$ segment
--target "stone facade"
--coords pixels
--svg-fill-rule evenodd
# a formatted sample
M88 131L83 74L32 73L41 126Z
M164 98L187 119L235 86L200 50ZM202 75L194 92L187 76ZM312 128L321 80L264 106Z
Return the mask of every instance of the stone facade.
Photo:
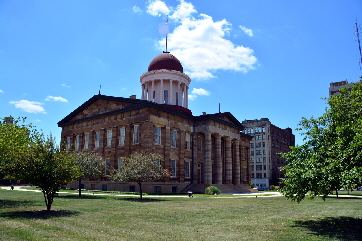
M175 175L162 182L147 183L144 187L144 192L162 192L167 193L191 190L198 190L198 184L203 189L205 185L216 184L221 189L229 189L231 184L240 191L247 191L250 183L249 162L249 146L250 136L242 133L243 125L230 113L205 114L200 116L196 116L178 109L171 108L170 105L158 104L151 101L132 98L126 98L101 95L95 95L57 124L62 128L61 137L66 149L75 149L79 151L91 151L100 153L106 159L108 165L118 169L119 160L138 151L145 150L163 155L162 167L174 170ZM95 189L129 191L138 190L138 186L133 183L110 182L105 177L100 180L83 180L85 189ZM78 189L76 182L71 186Z

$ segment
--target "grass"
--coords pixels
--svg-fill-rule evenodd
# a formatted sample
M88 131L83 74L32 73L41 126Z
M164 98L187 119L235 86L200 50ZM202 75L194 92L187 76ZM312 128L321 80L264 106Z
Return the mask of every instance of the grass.
M0 190L0 240L362 240L362 199L357 197L329 198L324 201L318 197L312 200L306 199L299 204L286 200L282 197L269 197L257 198L225 195L213 196L197 195L193 198L177 197L149 197L145 196L142 202L137 197L106 195L108 196L85 195L81 198L73 194L60 194L53 203L52 212L44 212L45 206L42 193Z

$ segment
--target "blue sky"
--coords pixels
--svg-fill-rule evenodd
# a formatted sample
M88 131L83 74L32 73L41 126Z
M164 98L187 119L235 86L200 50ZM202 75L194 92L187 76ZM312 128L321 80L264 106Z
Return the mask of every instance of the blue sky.
M34 124L46 134L52 133L59 141L61 130L56 123L98 92L101 84L101 94L125 97L135 94L141 98L140 76L145 73L151 60L164 50L164 37L157 28L169 18L168 50L178 58L191 78L189 107L195 116L204 113L217 113L220 102L222 112L230 112L240 121L247 119L269 118L273 124L282 128L290 127L294 130L302 117L321 116L326 106L322 97L328 97L329 83L345 80L356 82L362 74L359 65L360 58L355 33L356 17L362 26L362 0L338 1L332 0L308 1L238 1L232 0L214 1L208 0L186 1L132 1L128 0L110 1L82 0L75 1L17 0L0 0L0 116L27 117L27 121ZM295 131L297 144L303 143L301 136Z

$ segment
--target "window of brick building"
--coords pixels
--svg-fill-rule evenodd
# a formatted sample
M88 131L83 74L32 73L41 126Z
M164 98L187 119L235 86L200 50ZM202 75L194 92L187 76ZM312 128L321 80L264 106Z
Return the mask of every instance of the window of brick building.
M176 130L172 130L171 135L171 147L176 147L176 146L177 131Z
M69 137L67 137L66 144L66 149L67 151L70 150L71 142L71 138Z
M100 146L100 132L96 132L95 144L95 148L99 148Z
M126 135L125 131L125 127L121 127L120 130L119 145L125 145L125 136L126 138L125 133Z
M140 143L139 142L139 138L140 134L139 130L140 126L138 125L134 125L133 139L133 143L136 144Z
M184 147L188 150L192 149L191 148L191 138L190 133L186 133L186 147Z
M185 178L190 178L190 162L185 162Z
M80 137L81 136L77 135L75 141L75 150L79 150L80 141Z
M84 137L84 142L85 140L84 145L84 149L88 149L89 147L89 133L86 133Z
M110 175L110 166L111 162L109 158L106 159L105 176L106 175Z
M171 171L170 169L171 173L171 177L176 177L176 160L171 160Z
M202 138L203 137L199 136L197 138L197 147L198 151L202 152L201 151L203 150L202 145Z
M118 158L118 171L121 171L123 164L124 158Z
M112 130L107 130L107 147L111 147L112 141Z
M154 129L154 134L155 144L160 145L161 143L161 127L157 126L155 126Z

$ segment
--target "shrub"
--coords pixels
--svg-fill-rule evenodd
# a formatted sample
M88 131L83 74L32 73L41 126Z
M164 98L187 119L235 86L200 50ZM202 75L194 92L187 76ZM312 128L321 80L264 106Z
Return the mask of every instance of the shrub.
M252 182L250 186L252 188L254 188L255 186Z
M271 190L275 190L277 188L273 185L272 185L268 188Z
M216 195L220 194L220 190L216 187L214 186L210 186L205 189L205 194L208 195L213 195L217 194Z

